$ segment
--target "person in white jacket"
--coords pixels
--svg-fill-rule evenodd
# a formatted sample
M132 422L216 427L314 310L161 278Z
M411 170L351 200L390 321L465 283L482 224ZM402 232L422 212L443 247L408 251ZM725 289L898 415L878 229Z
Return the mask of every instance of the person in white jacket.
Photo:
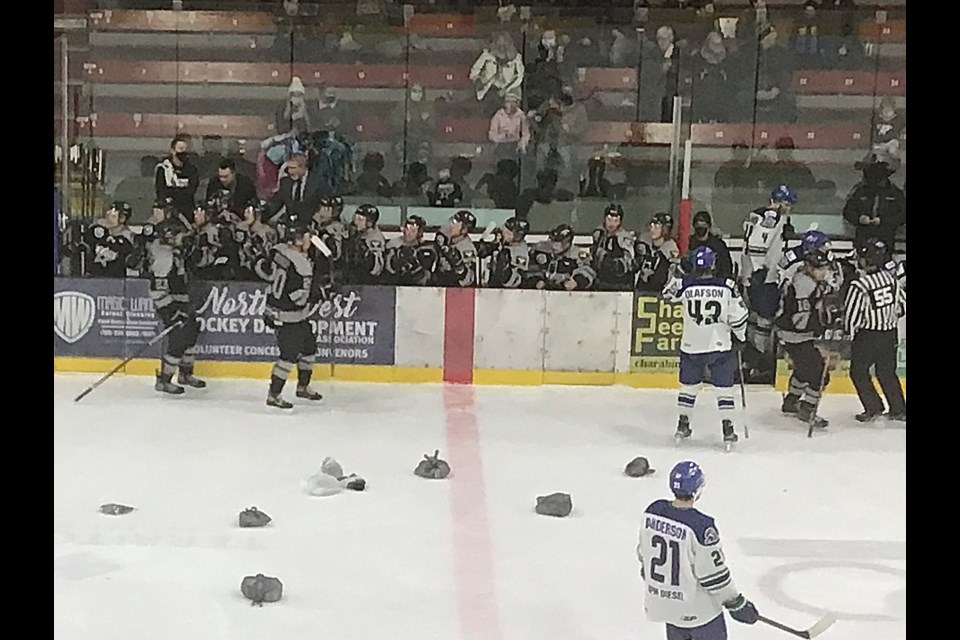
M508 92L519 95L524 75L524 66L521 55L517 50L509 34L501 33L495 36L488 47L482 52L471 68L469 78L474 82L477 100L483 101L492 88L497 90L494 96L498 105Z

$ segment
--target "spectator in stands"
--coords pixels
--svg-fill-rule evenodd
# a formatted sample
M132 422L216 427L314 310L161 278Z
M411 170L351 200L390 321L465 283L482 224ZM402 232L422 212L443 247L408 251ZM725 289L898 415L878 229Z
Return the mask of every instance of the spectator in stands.
M427 200L430 207L456 207L463 201L463 194L460 185L452 180L449 169L444 168L439 170L437 180L432 183L427 189Z
M575 166L573 153L588 125L585 108L582 103L576 103L570 94L564 93L557 98L551 97L534 113L533 120L534 135L536 140L536 158L538 171L547 168L553 168L558 175L566 180L571 177Z
M519 187L518 183L519 167L517 161L510 159L502 159L497 161L495 173L485 173L475 187L479 191L485 188L488 196L493 201L496 208L516 210L518 203Z
M558 175L555 169L547 168L539 170L536 176L537 187L524 190L518 199L516 211L519 218L525 219L534 203L549 204L555 201L566 202L574 199L574 194L562 188L557 189Z
M730 91L726 58L726 49L722 35L718 32L710 32L706 37L701 47L691 54L692 77L691 116L693 122L705 123L728 122L730 118L730 107L727 97Z
M257 197L255 186L250 179L237 173L236 166L233 160L222 158L219 164L216 178L211 179L207 188L205 202L215 200L222 203L220 210L226 209L239 217L248 203Z
M395 194L404 197L421 199L425 200L425 193L430 181L428 174L426 165L420 162L414 162L409 164L406 172L402 179L395 184L393 190Z
M708 33L720 31L716 13L716 6L714 0L708 0L704 2L695 3L696 9L692 25L685 25L684 36L681 41L682 49L696 48L699 43L703 43L706 40Z
M760 33L760 44L759 57L756 61L756 78L751 74L741 77L744 87L741 95L745 97L743 107L745 114L753 114L756 122L765 123L791 123L796 121L796 97L792 90L793 63L789 51L778 44L776 28L769 26ZM741 50L745 59L752 55L749 51Z
M358 176L355 183L355 194L363 196L391 197L392 192L391 185L382 174L385 164L384 156L377 152L370 152L365 155L362 161L361 172Z
M749 51L755 51L759 36L770 24L770 20L765 0L749 0L750 6L742 12L738 19L735 32L735 36L742 47Z
M656 32L656 39L657 49L654 53L655 57L644 61L643 73L645 79L653 80L649 86L660 98L659 122L671 122L673 115L673 98L678 95L681 50L675 43L675 34L673 28L665 25L658 28Z
M510 35L506 33L498 33L484 50L472 66L469 77L474 84L478 101L490 100L492 104L498 104L509 93L518 93L524 80L524 65L521 55L517 50ZM496 90L491 95L491 88Z
M741 141L736 141L731 148L732 158L720 166L715 174L714 181L715 187L721 189L742 189L757 190L758 186L755 172L751 170L750 151L747 145Z
M711 230L712 224L712 219L708 211L702 210L693 215L692 226L692 233L690 239L688 251L689 256L697 248L701 246L707 246L716 253L716 275L721 278L733 278L733 264L729 248L720 235L715 233Z
M140 169L139 176L132 176L124 178L115 189L113 196L115 200L126 202L131 206L132 212L131 222L137 223L146 221L151 214L152 205L155 199L154 190L156 168L160 161L159 157L146 155L140 158Z
M500 159L509 158L514 159L521 155L525 154L530 141L530 131L526 114L519 108L520 102L519 95L515 93L509 93L505 96L503 105L493 116L491 120L488 135L490 141L494 143L494 159Z
M393 147L397 158L401 163L414 161L428 164L432 156L432 142L436 133L437 121L434 103L425 99L423 87L417 83L410 87L408 101L398 103L391 113L389 121L397 141Z
M794 29L792 46L798 67L806 69L814 69L821 68L824 63L824 45L823 40L824 30L817 12L819 4L818 0L805 0L802 18L794 25Z
M564 65L570 69L575 70L579 68L584 68L604 66L606 61L598 38L589 31L585 30L574 34L569 44L565 47L564 58Z
M881 239L889 247L893 247L897 229L906 222L905 215L906 202L904 192L890 181L891 170L888 164L873 157L866 162L859 164L863 174L863 180L855 186L847 198L843 211L844 219L855 227L854 245L858 247L871 238Z
M328 86L322 90L319 104L318 115L313 128L324 131L334 131L352 140L355 136L354 120L350 112L350 108L339 101L334 87Z
M319 204L320 199L325 195L316 177L308 168L307 157L301 153L294 153L285 165L286 175L280 178L278 189L271 200L269 210L271 215L269 222L273 224L283 216L287 219L295 218L305 223L309 221Z
M475 190L469 185L469 175L472 170L473 165L469 158L462 156L457 156L451 160L450 169L450 176L452 181L460 187L462 194L461 204L468 205L472 204L476 194Z
M319 118L315 108L306 99L306 91L302 80L294 75L288 88L288 96L283 105L278 107L275 116L275 125L277 133L286 133L292 130L306 132L315 129Z
M795 190L803 191L816 188L816 180L810 168L801 162L796 160L793 155L795 148L794 140L787 135L778 139L775 143L776 160L771 166L766 168L764 180L764 189L773 189L778 185L786 184Z
M649 20L649 6L646 0L642 1L635 4L633 18L631 23L622 27L613 29L612 34L614 38L610 48L609 58L612 65L616 67L637 67L642 52L655 46L645 36Z
M189 137L185 134L179 134L173 138L170 147L170 152L166 158L155 167L155 201L162 202L167 198L171 198L176 211L187 220L192 219L195 195L199 184L199 173L189 156Z
M900 165L899 155L901 138L905 137L905 120L902 115L897 112L894 96L884 96L880 102L879 108L874 117L871 151L881 160L888 163L894 173Z
M549 97L559 95L563 82L561 75L561 65L564 60L565 46L558 39L557 32L553 30L545 30L541 36L541 40L535 50L535 58L529 61L525 70L524 90L528 109L537 109ZM567 41L570 38L563 36Z
M844 21L840 24L839 37L830 37L824 38L825 43L824 54L824 68L850 70L863 68L866 61L866 55L863 44L858 37L854 23L849 21Z

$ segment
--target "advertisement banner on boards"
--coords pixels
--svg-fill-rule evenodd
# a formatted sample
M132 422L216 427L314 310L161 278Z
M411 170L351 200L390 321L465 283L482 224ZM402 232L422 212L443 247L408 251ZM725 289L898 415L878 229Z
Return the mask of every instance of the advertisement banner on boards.
M129 356L163 329L154 311L147 281L138 279L92 279L54 278L54 338L55 356L120 358ZM262 320L266 301L266 284L239 282L196 283L191 292L191 298L201 329L197 347L197 360L256 362L273 362L280 355L273 332ZM354 287L345 289L320 304L310 321L318 336L317 360L322 363L390 365L394 363L396 291L391 287ZM159 357L161 346L157 344L142 357Z

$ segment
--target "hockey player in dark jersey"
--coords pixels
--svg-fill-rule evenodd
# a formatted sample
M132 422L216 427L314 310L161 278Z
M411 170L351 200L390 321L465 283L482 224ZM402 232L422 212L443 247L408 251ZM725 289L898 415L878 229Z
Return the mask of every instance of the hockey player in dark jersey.
M509 288L513 289L525 287L529 279L529 248L525 240L530 227L528 221L512 216L502 226L497 237L487 240L482 237L480 242L476 243L478 255L481 259L491 258L487 287L494 288Z
M277 235L276 230L262 222L262 216L267 211L269 204L266 200L252 199L242 210L243 219L235 225L234 238L238 248L239 264L235 278L244 281L257 281L258 275L255 271L254 267L262 258L266 257L269 249L277 243Z
M593 287L596 275L589 263L590 259L589 249L574 246L574 232L568 224L561 224L551 231L547 240L534 246L531 252L531 265L530 278L533 286L538 289L573 290L587 290Z
M439 259L435 275L435 281L438 286L451 287L471 287L477 285L478 257L477 250L469 234L477 225L476 217L470 211L460 210L453 215L447 225L436 233L434 243L439 255Z
M344 245L344 254L346 266L346 278L349 282L357 284L378 284L384 271L384 255L386 240L378 225L380 214L379 210L375 205L363 204L356 209L353 222L350 228L350 234Z
M636 238L634 233L623 229L622 223L624 211L620 204L609 204L605 210L602 226L593 232L591 249L591 265L597 276L597 289L603 291L628 291L633 290L639 265L636 256Z
M232 215L226 212L230 217L222 217L217 202L211 202L204 206L198 206L194 211L194 222L190 239L192 246L189 262L195 270L197 280L233 280L240 268L240 247L235 236L235 228L231 221Z
M782 408L783 413L793 415L816 428L825 428L829 423L816 414L824 389L829 380L826 360L814 342L823 336L825 329L833 325L839 311L827 304L826 298L833 291L826 281L830 268L829 259L823 251L812 251L805 256L802 266L782 285L780 305L775 320L779 338L793 363L793 370L788 385L788 392L783 401Z
M318 337L309 320L320 301L321 289L312 285L317 261L322 261L325 269L329 269L329 261L312 245L310 227L295 219L286 226L284 242L272 248L269 257L257 266L258 271L270 276L264 320L275 331L280 352L279 358L273 367L266 405L287 410L294 406L280 396L287 379L296 365L297 371L296 397L316 401L321 400L322 396L310 388Z
M385 257L385 268L392 284L424 286L431 283L439 258L435 245L422 241L426 222L421 216L413 215L406 219L401 228L401 236L392 239L387 243Z
M153 239L146 242L146 272L150 281L150 293L156 313L161 319L165 327L178 326L167 337L166 350L161 359L161 367L157 374L155 389L161 392L177 395L184 393L184 386L201 389L207 384L194 375L195 349L200 330L199 323L191 307L188 292L190 278L185 261L182 246L186 230L177 219L163 221L154 228L150 224L144 231L144 237ZM173 382L173 374L178 373L177 384Z
M132 213L131 206L127 202L116 201L101 219L97 220L86 232L84 240L89 250L89 256L86 263L88 274L93 277L116 278L124 278L128 276L128 266L132 266L134 255L134 234L126 224Z
M341 283L344 275L345 263L344 247L350 236L350 231L341 219L344 204L341 197L327 197L320 200L317 210L311 219L311 230L314 235L321 239L330 250L332 254L333 267L330 278L332 282Z

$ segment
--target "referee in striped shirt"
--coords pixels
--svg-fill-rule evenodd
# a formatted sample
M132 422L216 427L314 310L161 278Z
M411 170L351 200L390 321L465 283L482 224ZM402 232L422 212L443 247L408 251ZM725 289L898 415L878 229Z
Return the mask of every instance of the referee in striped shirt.
M856 418L859 422L871 422L883 414L884 404L874 387L870 371L872 365L889 408L888 418L906 422L906 408L902 385L896 373L896 359L898 339L897 331L898 321L906 312L906 292L895 274L884 268L889 259L887 246L881 240L871 239L858 249L859 275L851 282L846 296L844 324L847 334L853 338L850 371L850 376L864 409Z

